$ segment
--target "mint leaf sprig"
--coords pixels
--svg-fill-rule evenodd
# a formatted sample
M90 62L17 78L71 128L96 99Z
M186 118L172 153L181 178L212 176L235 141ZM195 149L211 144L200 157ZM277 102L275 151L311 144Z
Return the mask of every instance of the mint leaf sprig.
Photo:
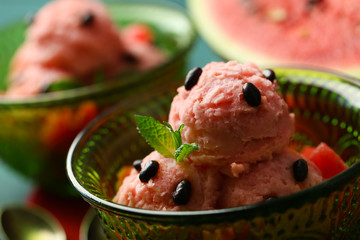
M199 149L198 145L195 143L190 144L186 143L182 144L181 133L185 124L181 125L178 130L174 130L169 123L164 121L164 124L163 124L151 117L143 116L139 115L135 115L135 119L138 130L141 136L145 139L148 144L165 157L170 158L174 158L177 162L181 162L187 157L194 151Z

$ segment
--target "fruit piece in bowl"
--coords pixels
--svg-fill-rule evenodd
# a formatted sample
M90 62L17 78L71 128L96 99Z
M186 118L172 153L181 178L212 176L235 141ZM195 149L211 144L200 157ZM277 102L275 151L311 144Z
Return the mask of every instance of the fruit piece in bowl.
M39 11L27 33L27 38L22 37L28 27L21 23L16 23L1 30L2 39L0 46L4 50L0 55L0 65L5 67L0 69L1 88L5 93L0 96L0 158L24 176L28 177L46 189L59 194L74 194L74 190L67 180L64 165L68 148L78 132L88 123L105 109L134 95L146 92L150 95L156 94L156 88L166 82L171 93L183 78L187 55L195 39L195 32L183 8L164 2L132 2L110 3L99 7L100 2L87 0L71 1L53 1ZM84 8L76 7L66 12L71 15L64 20L53 7L68 7L73 4ZM41 21L49 15L55 18L53 21ZM130 39L139 39L131 46ZM153 59L149 58L155 52L159 53ZM138 49L135 45L141 47L141 53L134 51ZM42 12L50 8L50 13ZM99 27L106 25L108 30ZM166 20L171 15L171 20ZM54 25L48 26L50 22ZM106 43L110 38L110 43ZM19 51L15 53L19 46Z
M191 192L188 204L192 203L192 197L201 199L205 194L197 189L213 188L220 192L232 188L226 187L225 183L229 183L236 190L247 187L235 181L247 174L252 174L251 166L237 164L223 170L209 179L203 176L212 168L200 158L202 144L198 144L199 149L189 154L188 158L178 163L171 157L162 157L156 152L149 155L140 167L137 160L134 167L131 166L135 159L143 159L152 151L148 144L143 140L137 130L134 114L150 116L161 122L169 120L168 110L174 97L159 87L159 95L153 96L143 95L118 105L88 126L78 137L71 147L67 162L67 170L71 182L87 202L96 209L102 225L110 239L213 239L288 239L296 238L307 239L356 239L359 233L360 210L357 203L360 199L358 188L360 180L359 169L360 147L357 115L359 111L359 82L350 77L331 72L326 72L314 69L290 68L274 68L278 90L288 106L290 112L294 113L295 131L290 139L290 145L279 150L270 161L259 161L257 166L273 164L274 168L266 173L246 183L255 185L252 189L280 190L276 188L261 188L256 185L266 186L269 179L278 179L284 187L295 189L288 183L300 186L311 179L321 179L305 187L284 195L274 196L260 193L261 200L240 204L238 198L233 197L241 191L228 191L226 201L237 204L202 210L190 209L183 211L162 211L164 206L174 206L179 210L186 207L182 202L188 194L180 195L188 191L189 185L184 178L191 183ZM316 167L306 155L301 155L301 150L306 146L316 147L324 141L348 166L327 180L322 179L322 174L326 168ZM254 114L261 105L268 102L262 96L259 106L251 100L248 114ZM122 182L131 187L121 197L116 195ZM189 133L191 129L185 131L186 123L184 119L179 124L185 123L184 128L172 126L170 133L181 130L183 134ZM139 178L140 172L147 168L159 170L145 175L148 179ZM156 191L155 182L164 178L160 190L165 190L163 195ZM185 170L178 174L177 169L184 170L189 169L196 173L187 179ZM114 203L121 198L131 202L130 206ZM203 101L209 93L216 97L216 91L202 91ZM212 184L222 177L226 179L220 187ZM184 114L193 111L183 102L180 106L184 106ZM196 139L184 138L182 143L192 144ZM202 171L194 171L196 161L201 164ZM154 163L147 167L145 162L159 161L158 169ZM219 197L210 193L209 202L220 202L212 199ZM241 71L231 71L227 76L237 75ZM196 87L190 90L182 93L188 97ZM222 157L217 162L231 164ZM221 77L218 71L213 71L214 76ZM289 168L284 168L283 163L290 163ZM194 109L201 110L201 103ZM217 108L217 104L213 103L210 107ZM150 206L146 209L136 207L137 203L139 207ZM302 171L307 168L303 161L307 163L308 171ZM152 193L142 196L142 192ZM288 177L283 180L284 172ZM242 81L233 77L233 81ZM204 131L210 135L212 131ZM126 181L126 175L131 176ZM163 171L170 173L166 176ZM265 89L259 88L261 93ZM170 146L177 146L175 142ZM120 169L124 170L117 174Z

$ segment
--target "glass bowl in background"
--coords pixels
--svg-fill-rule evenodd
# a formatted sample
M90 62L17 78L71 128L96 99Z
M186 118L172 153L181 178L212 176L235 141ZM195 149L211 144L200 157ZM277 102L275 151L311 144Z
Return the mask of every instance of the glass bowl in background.
M165 1L143 1L128 2L107 3L112 18L118 25L125 25L132 22L140 22L148 24L154 31L157 39L156 44L162 49L170 53L167 61L162 65L144 73L135 73L119 76L119 81L114 81L110 83L100 83L85 87L69 90L43 94L34 97L23 99L9 99L0 95L0 159L23 175L33 180L42 187L58 194L66 195L76 193L66 177L65 162L67 152L74 138L87 123L105 109L132 96L140 94L151 95L156 95L158 87L167 82L168 91L175 91L177 86L183 82L186 66L187 55L195 40L195 31L184 9ZM26 24L18 23L1 30L0 52L0 89L5 90L7 72L9 68L9 63L16 49L23 41Z
M357 239L360 234L360 192L359 188L360 174L360 126L359 122L360 106L360 83L351 78L333 73L309 69L287 68L275 68L281 92L290 109L296 116L296 132L291 144L298 147L305 145L316 145L322 141L332 147L351 167L336 176L313 187L293 194L272 200L246 206L224 209L201 211L157 211L134 208L116 204L111 201L116 192L117 174L121 167L131 164L134 160L146 156L151 150L138 133L134 121L134 114L152 116L159 120L167 120L167 113L173 96L166 91L166 86L155 96L146 95L128 99L100 116L78 135L70 149L67 160L67 172L72 183L85 200L94 208L109 239L244 239Z

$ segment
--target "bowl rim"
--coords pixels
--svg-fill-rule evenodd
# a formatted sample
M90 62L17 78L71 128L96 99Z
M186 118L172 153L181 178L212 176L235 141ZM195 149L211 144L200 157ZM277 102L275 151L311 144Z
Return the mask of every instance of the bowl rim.
M135 84L142 81L141 80L144 74L139 74L141 75L127 76L127 81L115 81L104 84L100 83L73 89L66 90L41 94L24 98L11 98L4 95L0 95L0 107L19 106L27 107L36 104L59 104L63 102L72 102L83 99L87 99L90 97L113 91L116 89L127 87L131 84ZM183 45L167 59L165 63L150 70L146 71L146 75L165 70L171 66L175 62L182 58L193 46L197 37L195 27L184 7L176 3L163 0L122 0L120 1L108 0L104 2L107 7L112 5L116 6L123 5L127 6L150 5L164 10L177 12L187 23L190 30L185 39L189 40ZM12 25L10 24L0 27L0 29L5 29Z
M74 154L78 149L81 142L91 129L100 123L103 119L112 115L123 104L118 104L108 109L98 116L77 135L72 144L68 152L66 164L67 173L69 180L84 200L94 207L110 212L116 215L120 212L124 215L129 216L134 219L149 220L161 222L167 221L169 223L195 223L199 224L208 223L218 223L227 219L251 219L260 216L264 217L276 213L283 213L288 210L301 208L305 203L313 203L321 197L329 197L333 192L337 192L349 182L359 175L360 169L360 161L354 164L350 167L337 175L314 186L282 197L271 200L243 206L228 208L209 210L181 211L166 211L142 209L119 204L103 199L92 194L78 182L73 171L72 163L74 159ZM360 81L353 77L335 71L310 67L284 66L278 66L273 68L275 71L280 70L304 70L313 72L326 74L340 78L345 82L356 86L360 88ZM304 199L299 203L298 199Z

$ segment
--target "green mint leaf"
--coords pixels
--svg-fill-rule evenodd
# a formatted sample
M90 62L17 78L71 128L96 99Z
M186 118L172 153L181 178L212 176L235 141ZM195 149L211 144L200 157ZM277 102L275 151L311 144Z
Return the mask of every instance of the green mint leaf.
M196 150L199 150L199 148L197 144L195 143L190 144L184 143L186 144L182 144L179 148L176 149L175 154L175 158L176 162L180 162L184 160L183 159L189 156L189 154Z
M189 143L182 144L181 134L185 124L181 124L178 130L174 131L172 127L169 123L164 121L164 124L162 124L151 117L135 115L135 119L137 126L138 131L148 144L165 157L170 158L174 158L177 162L181 162L187 157L194 151L200 149L196 143L188 144Z
M141 136L145 139L148 144L165 157L170 158L174 158L175 151L175 147L173 133L164 125L154 119L154 118L145 116L135 115L135 119L138 130Z
M174 141L175 149L179 148L182 144L181 132L182 132L184 125L184 124L181 125L178 130L174 131L172 127L169 123L164 121L164 123L169 129L172 134L173 139Z
M181 134L184 127L184 124L181 124L179 128L175 133L178 140L178 144L179 143L177 147L176 148L176 149L180 147L182 145L182 141Z
M174 131L172 127L168 122L164 121L163 123L168 127L171 132L175 132Z

